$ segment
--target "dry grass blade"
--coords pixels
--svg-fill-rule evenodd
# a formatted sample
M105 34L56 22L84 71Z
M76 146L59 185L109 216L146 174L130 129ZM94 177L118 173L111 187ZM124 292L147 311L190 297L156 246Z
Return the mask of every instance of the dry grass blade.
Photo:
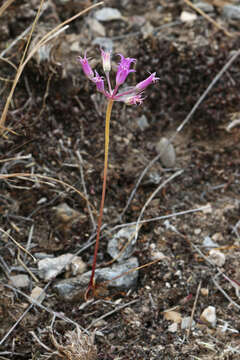
M15 173L11 174L0 174L0 180L3 179L7 179L17 177L27 178L30 177L35 177L37 178L50 180L58 183L71 189L77 193L79 195L90 205L94 212L95 214L96 212L96 211L94 207L84 195L83 193L78 190L73 186L61 180L57 179L47 176L39 174L21 173Z
M15 243L17 247L30 256L34 261L35 263L36 261L36 260L34 256L26 249L21 245L7 232L1 228L0 227L0 231L6 235Z
M15 0L8 0L4 3L3 4L0 8L0 17L3 13Z
M41 0L40 6L39 6L37 14L33 22L29 36L23 53L14 81L10 92L5 105L0 122L0 135L4 130L4 126L8 109L13 95L15 89L22 72L24 68L23 63L29 47L34 29L35 29L38 19L39 19L44 0Z
M198 286L196 295L194 303L191 314L189 325L187 333L187 338L189 338L191 331L193 319L196 308L197 303L199 296L200 291L202 283L202 280L200 280L200 282Z
M84 14L96 7L103 4L103 2L99 2L99 3L93 5L81 11L75 15L57 26L52 30L45 35L43 37L35 46L30 52L27 57L20 65L17 72L10 92L5 105L4 108L0 121L0 134L1 134L5 131L4 126L9 106L13 95L17 84L22 73L25 67L28 62L32 57L39 49L40 47L44 45L51 39L53 35L57 33L61 28L74 20ZM34 25L37 19L37 16L34 21ZM31 38L32 30L29 37L30 38ZM24 51L24 55L25 57L26 50ZM26 48L28 48L28 44L27 42Z
M25 264L22 260L20 255L20 251L18 248L18 252L17 259L19 263L29 274L36 283L40 282L39 281L38 279L33 273Z

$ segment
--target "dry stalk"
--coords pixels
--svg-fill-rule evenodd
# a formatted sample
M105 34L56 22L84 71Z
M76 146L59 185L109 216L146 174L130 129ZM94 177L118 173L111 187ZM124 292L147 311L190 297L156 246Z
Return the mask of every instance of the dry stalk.
M7 232L1 228L0 227L0 231L6 235L14 242L16 246L32 258L34 261L35 262L37 261L33 255L26 249L21 245Z
M0 174L0 180L3 179L7 179L17 177L23 177L21 178L25 180L25 178L31 177L35 177L37 178L50 180L58 183L71 189L77 193L81 197L89 204L95 213L96 213L96 211L94 207L84 195L83 193L78 190L73 186L61 180L47 176L39 174L23 173L14 173L10 174Z
M15 0L6 0L8 1L4 2L0 8L0 17L3 13Z

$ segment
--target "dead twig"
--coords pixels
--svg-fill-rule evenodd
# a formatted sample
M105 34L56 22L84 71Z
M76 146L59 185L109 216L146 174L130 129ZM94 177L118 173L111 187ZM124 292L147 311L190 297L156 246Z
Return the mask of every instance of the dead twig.
M37 178L50 180L60 184L67 187L71 189L77 193L91 206L95 213L96 213L96 211L94 207L84 195L85 194L83 194L73 186L61 180L47 176L39 174L31 173L14 173L10 174L0 174L0 180L3 179L7 179L17 177L23 177L21 178L25 180L25 178L31 177L35 177Z
M25 264L22 260L20 256L20 251L18 248L18 252L17 259L20 264L29 274L36 283L40 282L39 281L37 278L32 272Z
M35 262L37 261L35 257L27 250L21 245L7 232L1 228L0 227L0 231L6 235L13 241L16 246L30 256L34 261Z
M6 0L0 8L0 17L3 13L15 0L7 0L7 2Z
M212 277L212 280L215 285L218 289L224 296L227 300L239 310L240 310L240 305L239 305L227 294L216 280L216 279L214 278L220 274L218 274L214 277Z
M80 151L76 151L76 154L79 161L79 167L81 179L85 196L88 200L88 195L86 186L84 177L83 166L83 161L82 157L80 153ZM94 232L96 228L96 225L91 208L87 202L87 205L90 218L92 223L93 229Z
M198 286L194 302L191 314L189 325L187 332L187 339L189 338L191 331L192 324L195 311L199 295L202 283L202 280L200 280L200 282Z

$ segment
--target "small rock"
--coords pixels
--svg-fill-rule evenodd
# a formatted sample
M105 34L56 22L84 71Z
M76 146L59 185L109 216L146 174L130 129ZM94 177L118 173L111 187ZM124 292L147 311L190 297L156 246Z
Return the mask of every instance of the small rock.
M113 280L112 279L121 275L130 270L138 267L139 265L138 259L136 257L132 257L127 260L123 262L118 264L114 264L111 268L106 268L100 269L98 274L97 275L97 280L98 282L112 280L109 285L110 288L116 288L124 291L135 288L137 284L138 274L138 270L129 273L122 276L115 280Z
M162 180L162 176L159 173L155 172L150 172L148 175L147 179L144 181L144 185L152 185L152 184L156 185L160 184L161 180Z
M54 288L63 299L68 301L79 300L84 293L89 282L91 275L91 270L85 273L76 277L63 280L60 281L54 285ZM103 269L97 269L95 273L95 279L97 284L110 280L130 270L139 266L138 261L136 257L132 257L125 262L120 264L115 264L111 267L101 268ZM117 279L110 282L108 286L110 288L114 288L125 291L133 288L136 286L138 277L138 272L137 270L127 274L123 275Z
M229 19L235 20L239 20L240 18L240 6L230 5L225 5L223 8L223 13L222 11L223 16L224 16Z
M214 11L214 7L212 5L205 2L200 2L202 1L198 2L195 5L196 7L206 13L209 13Z
M76 276L77 275L83 274L86 270L86 265L79 256L76 256L72 261L70 267L71 267L72 275Z
M224 240L224 238L222 234L223 233L218 232L212 235L212 239L213 241L218 243Z
M10 279L10 284L17 288L24 288L28 287L30 283L30 279L29 279L28 275L24 274L18 274L20 275L11 276Z
M202 230L199 228L195 229L194 228L194 233L195 235L199 235L200 234Z
M194 13L189 12L185 11L182 11L181 15L180 16L180 20L183 22L192 22L196 20L197 19L197 15Z
M209 255L209 259L216 265L220 267L222 267L225 263L225 254L221 252L218 250L212 249L211 251L210 249Z
M211 326L214 327L216 326L216 320L217 322L216 314L216 310L214 306L209 306L203 311L200 317L201 320L205 323L206 323Z
M172 323L172 324L168 326L168 332L174 333L177 332L178 324L176 323Z
M175 323L181 323L182 319L181 314L175 311L166 311L168 312L164 312L164 317L166 320L173 321Z
M105 28L97 19L91 18L87 18L87 23L94 34L96 34L100 36L104 37L106 36L106 32Z
M200 291L203 296L208 296L209 292L210 291L206 288L201 288L201 290Z
M207 250L211 250L210 249L218 247L219 245L212 240L209 236L206 236L204 239L203 244L203 248L204 246Z
M151 259L154 260L168 260L168 258L161 252L157 250L151 250Z
M108 243L107 251L110 256L114 259L115 259L119 262L130 257L132 254L134 250L136 241L135 238L136 231L136 227L134 224L134 226L122 228ZM138 231L140 227L139 226L137 231Z
M161 161L165 167L173 167L175 164L176 160L176 156L175 151L173 146L169 141L168 139L163 137L158 143L156 146L156 151L161 155L160 158Z
M212 207L211 203L210 203L206 204L206 205L203 210L202 210L204 214L211 214L213 210L212 211Z
M40 303L42 303L42 302L45 298L46 294L43 290L43 289L37 286L32 290L30 297L35 300L36 300Z
M182 330L189 329L190 324L191 320L191 317L189 316L190 317L186 317L182 318L181 327ZM195 321L193 320L192 319L191 329L194 329L195 325Z
M81 215L80 214L78 211L77 211L68 206L66 203L62 203L52 209L56 211L56 215L60 221L64 222L62 223L67 223L72 221Z
M108 21L117 20L122 19L122 16L119 10L114 8L108 7L104 7L101 9L96 11L94 15L95 18L99 21L107 22Z
M48 281L54 278L65 269L66 266L72 262L74 258L76 259L73 254L64 254L55 258L47 258L43 259L38 262L39 276L45 280L46 281Z
M149 124L146 116L143 114L142 116L137 119L137 121L138 125L141 130L142 131L146 130L149 126Z

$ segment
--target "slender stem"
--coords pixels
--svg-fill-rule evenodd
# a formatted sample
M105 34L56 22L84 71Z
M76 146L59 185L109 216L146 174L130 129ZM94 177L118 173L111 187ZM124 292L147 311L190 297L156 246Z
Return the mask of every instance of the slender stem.
M135 94L137 93L135 87L132 87L132 88L124 92L120 93L119 94L115 96L115 100L117 100L123 96L130 94Z
M112 90L109 74L109 72L105 72L107 80L109 91L110 95L112 95Z
M99 245L100 232L102 223L102 220L104 205L106 189L107 172L108 164L109 141L109 133L110 125L111 113L113 104L113 100L109 99L107 107L105 125L105 148L104 169L103 181L102 190L102 195L100 208L99 213L97 228L97 233L95 246L94 255L92 266L92 271L91 276L88 287L85 294L85 299L88 300L88 296L91 291L92 291L94 296L95 284L94 279L96 267L96 263Z

